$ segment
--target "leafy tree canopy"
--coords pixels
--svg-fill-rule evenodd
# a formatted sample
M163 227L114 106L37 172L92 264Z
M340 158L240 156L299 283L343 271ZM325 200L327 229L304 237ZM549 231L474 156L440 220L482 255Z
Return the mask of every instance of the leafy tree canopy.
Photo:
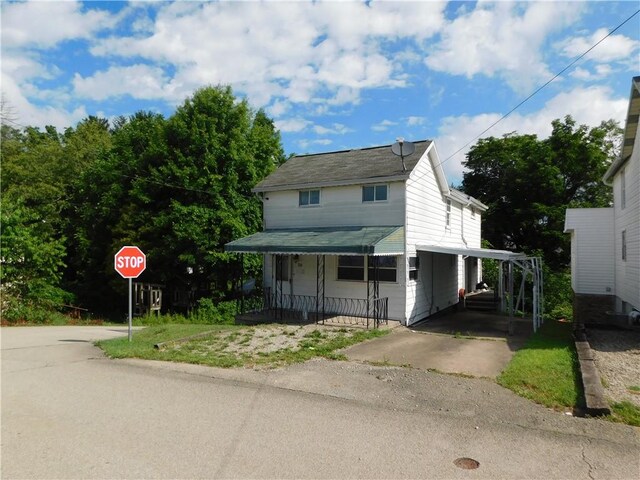
M490 209L483 215L482 236L495 248L528 252L543 252L546 262L554 269L566 268L570 259L569 237L563 233L566 208L593 207L609 207L612 201L612 190L601 182L604 174L618 152L621 130L613 120L603 122L597 127L578 126L571 116L552 121L552 134L542 141L534 135L507 134L501 138L492 137L480 140L468 153L462 187L465 192L483 201Z

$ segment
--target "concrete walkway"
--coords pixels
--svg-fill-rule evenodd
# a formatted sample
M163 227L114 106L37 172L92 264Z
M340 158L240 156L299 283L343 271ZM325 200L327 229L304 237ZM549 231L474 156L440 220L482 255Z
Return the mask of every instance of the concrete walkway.
M399 327L386 336L349 347L343 351L349 360L361 361L394 365L409 366L424 370L434 370L447 373L458 373L481 377L496 378L512 358L514 353L504 340L474 339L458 338L449 335L418 332Z

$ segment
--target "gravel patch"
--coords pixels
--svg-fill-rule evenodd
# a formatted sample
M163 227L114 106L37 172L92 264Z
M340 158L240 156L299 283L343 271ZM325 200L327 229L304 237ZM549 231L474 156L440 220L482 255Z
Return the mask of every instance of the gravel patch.
M640 387L640 331L590 329L587 333L591 348L594 353L596 365L601 377L606 395L614 402L626 400L640 407L640 394L631 392L630 387Z
M313 338L327 342L338 336L350 337L360 329L346 328L339 328L324 326L320 327L314 324L296 325L268 324L248 327L237 330L215 332L187 342L174 342L166 347L175 350L182 350L187 349L191 352L206 356L212 354L241 358L254 358L285 350L296 351L303 347L305 342Z

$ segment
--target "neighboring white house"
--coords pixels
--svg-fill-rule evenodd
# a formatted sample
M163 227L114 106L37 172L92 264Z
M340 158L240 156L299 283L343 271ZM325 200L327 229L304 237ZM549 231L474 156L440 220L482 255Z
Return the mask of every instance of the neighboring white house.
M388 146L297 156L290 159L255 187L253 191L262 197L264 209L264 231L226 244L226 251L264 254L264 288L272 295L271 305L283 304L310 312L325 311L336 314L368 316L375 303L377 315L383 310L388 318L410 324L458 304L460 289L473 290L481 277L479 258L462 255L466 249L480 249L481 214L487 207L479 201L448 186L434 142L429 141L415 142L415 153L401 160ZM458 248L461 254L437 253L437 248Z
M621 156L608 169L603 179L604 183L613 187L614 204L612 208L592 209L567 209L564 232L571 234L571 256L572 286L575 294L574 311L576 318L582 321L611 320L611 313L627 314L635 309L640 311L640 137L638 133L638 120L640 112L640 77L633 77Z

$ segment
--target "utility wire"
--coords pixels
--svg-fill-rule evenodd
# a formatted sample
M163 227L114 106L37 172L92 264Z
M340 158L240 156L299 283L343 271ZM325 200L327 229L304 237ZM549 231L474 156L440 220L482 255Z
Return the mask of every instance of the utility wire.
M584 57L606 39L627 23L640 12L640 8L597 42L576 58L569 64L556 74L549 80L541 86L505 114L476 136L470 140L452 154L435 166L436 167L442 165L459 153L471 143L479 138L503 120L546 87Z

